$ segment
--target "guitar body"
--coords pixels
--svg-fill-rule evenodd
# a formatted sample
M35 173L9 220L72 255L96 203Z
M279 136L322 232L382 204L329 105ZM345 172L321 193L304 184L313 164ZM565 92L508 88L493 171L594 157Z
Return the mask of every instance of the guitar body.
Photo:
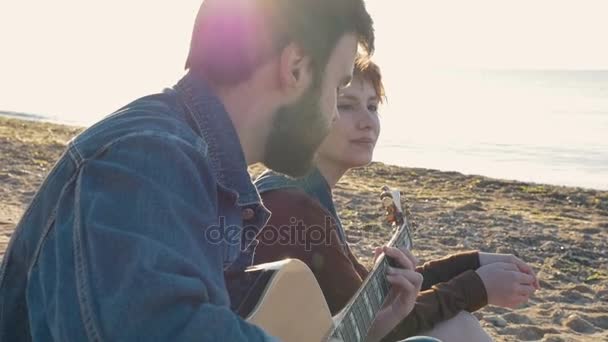
M251 323L258 325L271 335L287 342L306 341L326 341L334 326L334 322L322 292L311 270L301 261L294 258L281 261L254 266L250 271L258 271L263 273L250 292L239 312Z
M333 318L320 288L313 273L304 262L296 259L290 259L254 266L245 271L256 273L249 275L255 279L237 312L249 322L262 328L271 335L277 337L282 341L290 342L303 341L308 342L335 341L358 342L365 339L377 313L381 308L389 293L390 286L385 276L390 260L383 255L380 255L371 271L347 305ZM399 227L389 242L388 246L411 248L412 244L409 228L401 207L399 191L392 191L387 187L383 187L381 198L383 205L387 211L388 221L394 226Z

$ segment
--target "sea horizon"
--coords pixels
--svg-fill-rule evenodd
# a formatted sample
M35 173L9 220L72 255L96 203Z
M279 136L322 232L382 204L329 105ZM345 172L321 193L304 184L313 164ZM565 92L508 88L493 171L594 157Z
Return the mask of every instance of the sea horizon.
M381 132L373 160L397 166L424 168L526 182L608 190L608 70L427 70L401 77L386 75L388 102L380 107ZM34 114L11 111L5 111L0 114L17 118L86 127L101 119L102 115ZM117 103L116 108L122 107L125 103Z
M407 145L380 141L376 148L373 161L402 167L430 169L448 172L457 172L467 175L476 175L504 180L559 186L576 187L597 190L608 190L608 170L605 166L602 173L593 177L571 177L574 175L566 169L558 169L543 173L543 167L549 167L541 163L531 167L530 159L542 153L543 147L518 146L484 143L477 146L464 146L432 144L426 145L411 143ZM39 122L44 122L69 126L86 127L90 126L81 123L65 121L56 118L39 115L0 110L0 116L16 119ZM503 167L492 170L492 162L501 165L519 164L519 168L505 172ZM479 162L480 158L488 161L485 165ZM526 175L525 170L532 170L531 174ZM448 157L455 154L460 158ZM568 157L564 157L568 166ZM572 150L568 154L573 155ZM517 154L518 149L521 153Z

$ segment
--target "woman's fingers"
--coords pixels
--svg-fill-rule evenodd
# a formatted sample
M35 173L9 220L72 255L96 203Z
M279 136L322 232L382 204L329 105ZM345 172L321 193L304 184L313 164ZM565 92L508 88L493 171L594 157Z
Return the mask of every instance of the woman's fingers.
M515 274L516 280L521 284L534 286L535 282L536 282L535 277L532 276L528 274L516 271Z
M387 271L387 276L396 276L405 278L409 282L416 288L418 289L421 287L423 280L422 274L412 270L401 269L389 267Z
M505 270L517 272L521 273L518 268L515 264L509 263L500 262L495 264L499 265L498 266Z
M527 302L529 298L527 297L529 296L520 295L515 297L514 297L510 304L506 307L512 308L516 308L521 305Z
M387 280L391 286L392 295L390 297L392 301L396 299L400 302L399 306L406 304L412 304L411 301L414 301L420 290L422 280L422 276L418 273L414 271L398 270L401 271L386 275Z
M404 277L399 275L395 275L387 274L386 277L391 286L396 287L407 292L407 293L411 293L416 291L415 286Z
M512 262L516 265L520 272L522 272L528 274L534 278L534 282L533 285L536 289L540 289L540 284L536 274L533 268L522 260L517 257L513 256L512 257Z
M535 291L535 288L531 285L520 285L517 291L517 295L520 296L525 296L527 300Z
M415 269L415 264L407 257L405 253L403 253L400 249L392 247L386 247L386 245L383 249L384 253L388 256L394 259L397 264L398 265L403 268L412 270Z
M391 286L388 305L397 304L397 308L402 309L405 307L413 308L414 303L422 284L422 275L412 270L394 269L387 271L386 278Z
M535 274L532 268L527 264L520 259L516 257L514 257L514 262L521 272L523 272L534 276Z
M407 257L411 260L415 267L419 264L419 260L412 254L410 250L409 250L404 247L399 247L398 249L403 252L406 256Z
M382 253L383 251L383 247L376 247L374 250L374 264L378 258Z
M515 263L520 271L524 273L528 274L534 278L534 285L536 289L540 289L540 285L537 276L532 267L527 264L520 259L516 257L515 258Z

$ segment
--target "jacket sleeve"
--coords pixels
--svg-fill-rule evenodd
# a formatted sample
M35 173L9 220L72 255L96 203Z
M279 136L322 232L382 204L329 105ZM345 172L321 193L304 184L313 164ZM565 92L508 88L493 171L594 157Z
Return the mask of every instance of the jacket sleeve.
M440 259L430 261L421 266L417 267L417 271L423 275L424 279L422 286L422 290L428 289L432 286L439 283L448 281L468 270L475 270L480 267L479 260L479 255L478 251L469 251L450 255Z
M413 310L383 341L398 341L427 331L431 329L437 324L447 320L455 316L461 311L465 310L471 312L478 310L487 304L487 295L483 283L475 271L468 270L448 281L449 282L439 283L424 291L421 291L417 297L415 306Z
M487 303L487 294L482 281L475 271L479 266L478 252L464 252L426 263L416 269L424 275L423 290L418 294L414 310L383 340L388 341L397 341L430 330L437 324L456 316L459 312L464 310L472 312L484 307Z
M303 261L313 272L322 290L332 315L340 311L355 293L362 283L362 279L355 266L349 258L345 248L339 239L336 229L336 224L331 215L324 210L321 205L302 191L297 189L283 189L265 192L262 196L264 204L272 213L270 220L260 233L258 238L260 242L256 249L255 258L255 263L261 263L281 260L287 258L294 258Z
M75 178L66 188L59 204L54 232L48 237L39 259L37 278L39 294L51 315L49 328L59 340L71 335L71 329L84 331L84 339L94 341L262 341L273 340L259 328L244 321L230 310L223 276L224 246L210 240L207 233L218 221L214 194L215 188L210 179L201 150L174 137L141 134L115 143L94 158L83 161Z

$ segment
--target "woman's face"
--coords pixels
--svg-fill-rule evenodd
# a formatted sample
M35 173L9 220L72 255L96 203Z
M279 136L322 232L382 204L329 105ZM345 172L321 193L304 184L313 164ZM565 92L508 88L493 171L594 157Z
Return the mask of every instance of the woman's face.
M337 105L340 117L333 125L329 134L325 139L319 149L318 155L321 161L327 161L348 168L364 166L371 162L375 145L379 136L380 126L377 110L380 100L376 94L372 83L359 77L355 77L349 86L345 88L339 93Z

